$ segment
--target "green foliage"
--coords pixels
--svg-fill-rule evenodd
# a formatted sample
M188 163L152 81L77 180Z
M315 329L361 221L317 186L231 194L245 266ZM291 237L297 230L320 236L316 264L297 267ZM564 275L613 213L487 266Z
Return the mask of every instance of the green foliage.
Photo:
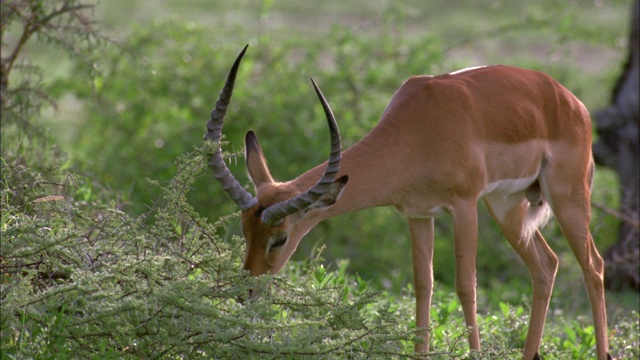
M156 207L147 216L154 217L151 226L141 217L133 217L107 204L78 202L74 195L82 188L74 184L32 182L26 191L22 185L22 201L16 204L16 180L24 169L10 161L3 165L2 222L3 256L1 287L2 301L2 354L16 358L27 356L42 358L72 356L86 358L161 358L179 356L194 358L253 358L305 355L320 357L364 356L405 353L401 340L409 341L412 336L388 301L383 300L362 282L341 272L328 274L317 261L298 269L294 281L287 281L285 277L250 277L239 271L244 249L241 238L233 237L224 242L217 233L227 220L211 224L197 214L186 201L189 187L204 169L204 151L198 150L180 158L176 177L165 187L153 185L162 196ZM250 289L263 295L256 299L247 298Z

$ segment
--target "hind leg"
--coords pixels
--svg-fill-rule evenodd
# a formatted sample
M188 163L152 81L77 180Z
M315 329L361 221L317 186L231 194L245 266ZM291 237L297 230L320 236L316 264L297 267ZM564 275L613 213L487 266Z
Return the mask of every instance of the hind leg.
M608 354L607 323L604 288L604 262L597 250L589 229L590 213L590 176L587 171L570 171L571 167L568 163L564 168L560 166L555 167L549 166L543 177L543 187L546 197L548 198L562 232L582 269L587 290L592 310L596 333L596 342L598 359L602 360L610 358ZM573 175L582 173L582 176Z
M530 239L521 239L529 207L529 203L522 192L505 197L488 195L483 199L492 216L498 223L503 233L509 242L523 260L528 268L532 279L533 295L529 326L524 351L524 359L537 359L547 313L558 265L558 259L537 229L533 233Z
M478 232L477 221L477 201L475 199L460 201L451 211L454 230L454 247L456 270L455 279L456 292L460 301L465 319L466 326L469 332L468 337L469 345L471 350L480 350L480 343L479 332L477 327L476 300L476 269L477 247Z

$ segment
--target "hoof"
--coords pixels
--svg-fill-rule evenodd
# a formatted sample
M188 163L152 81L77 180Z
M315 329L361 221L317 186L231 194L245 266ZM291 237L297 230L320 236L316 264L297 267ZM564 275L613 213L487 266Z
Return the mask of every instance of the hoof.
M533 360L542 360L542 357L537 353L536 353L533 358Z
M607 359L609 360L613 360L613 358L608 352L607 354Z

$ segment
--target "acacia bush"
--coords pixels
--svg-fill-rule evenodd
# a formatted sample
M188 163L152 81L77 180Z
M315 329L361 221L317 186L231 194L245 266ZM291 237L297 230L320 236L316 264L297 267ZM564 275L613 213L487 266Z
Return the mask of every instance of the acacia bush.
M243 252L242 240L235 236L223 241L218 232L228 219L212 223L196 214L186 200L189 187L203 170L205 152L201 148L179 160L177 174L168 186L153 185L161 196L155 208L144 215L152 220L131 216L107 204L78 202L75 195L81 186L72 175L61 173L52 176L55 181L43 181L42 175L5 157L2 169L2 229L3 247L2 270L2 353L12 357L56 358L72 356L82 358L170 358L176 356L195 358L251 358L292 356L296 355L365 357L374 354L402 354L405 350L402 344L412 339L412 331L402 322L389 302L377 295L361 281L325 272L317 260L300 269L292 282L282 277L250 277L239 270ZM257 299L248 299L249 288L264 294Z

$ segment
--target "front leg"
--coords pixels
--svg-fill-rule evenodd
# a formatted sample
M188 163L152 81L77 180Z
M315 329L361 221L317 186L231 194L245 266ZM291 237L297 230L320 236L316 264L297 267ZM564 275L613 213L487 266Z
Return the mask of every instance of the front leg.
M433 268L434 232L434 222L433 218L408 218L410 232L412 243L412 250L414 281L415 292L416 296L416 327L422 329L421 336L424 342L415 343L415 352L427 352L429 349L429 336L428 331L433 282Z
M477 206L475 201L468 201L455 207L451 212L453 222L455 243L456 281L456 291L460 301L469 333L469 344L471 350L480 350L480 345L479 332L477 327L476 312L476 265L478 229L477 224Z

